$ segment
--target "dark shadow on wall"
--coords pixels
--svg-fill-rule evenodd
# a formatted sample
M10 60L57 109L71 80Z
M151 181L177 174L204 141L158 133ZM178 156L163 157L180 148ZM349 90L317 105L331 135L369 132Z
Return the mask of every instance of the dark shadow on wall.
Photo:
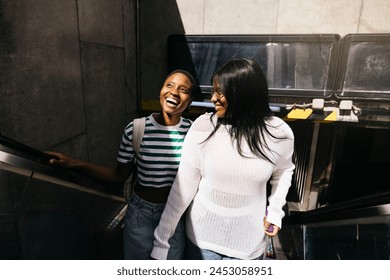
M54 3L48 5L40 2L18 1L2 1L1 25L6 27L6 42L1 37L1 66L2 70L1 97L1 130L3 135L31 145L37 148L44 148L84 132L83 104L82 87L80 76L80 58L77 25L77 16L75 5L68 1L62 4L61 12Z
M39 150L55 150L79 159L109 166L114 165L121 134L128 122L138 115L136 95L136 50L136 0L102 0L98 1L82 0L18 1L0 0L0 134ZM65 190L61 186L34 181L25 189L28 176L22 176L0 169L0 249L0 259L122 259L121 232L109 233L104 229L123 204L115 201L100 199L82 192ZM3 244L9 244L6 251Z
M136 0L105 0L99 1L79 0L67 1L55 0L53 1L1 1L0 35L1 73L0 131L3 135L41 150L52 149L70 154L74 157L102 164L114 165L119 142L124 126L137 115L136 80Z
M142 99L153 99L158 100L162 82L168 72L168 38L170 34L185 34L185 32L179 9L175 0L157 1L139 0L139 65L140 77L139 75L140 94Z
M168 70L167 57L167 39L170 34L185 34L176 1L123 0L19 1L1 0L0 8L0 132L5 136L40 150L55 150L79 159L106 165L114 164L121 133L128 122L137 115L137 95L139 89L143 96L151 96L158 100L161 84ZM7 250L1 250L0 259L122 259L121 232L108 232L104 229L123 204L113 201L100 199L82 192L66 190L59 186L35 181L26 186L29 177L23 176L0 170L0 244L7 244Z

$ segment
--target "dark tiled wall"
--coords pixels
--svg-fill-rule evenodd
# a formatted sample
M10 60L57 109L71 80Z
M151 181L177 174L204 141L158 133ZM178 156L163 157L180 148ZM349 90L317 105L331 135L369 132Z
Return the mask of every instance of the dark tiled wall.
M25 0L17 1L5 0L0 3L0 65L0 105L0 130L3 135L41 150L53 149L65 152L75 157L101 164L113 165L122 130L128 122L137 115L136 86L136 68L135 57L136 39L135 0Z
M140 63L139 67L140 75L140 90L142 98L158 100L161 87L168 70L167 52L168 54L167 43L169 34L185 34L180 12L176 0L153 1L145 0L140 0L139 5L139 51Z
M136 67L136 0L1 0L0 6L0 134L41 150L53 150L63 152L73 157L109 166L115 165L117 151L122 131L128 122L138 115L136 95L137 86ZM107 232L105 228L124 204L38 180L29 181L29 177L6 171L0 167L0 242L1 248L0 259L78 259L121 258L121 233Z

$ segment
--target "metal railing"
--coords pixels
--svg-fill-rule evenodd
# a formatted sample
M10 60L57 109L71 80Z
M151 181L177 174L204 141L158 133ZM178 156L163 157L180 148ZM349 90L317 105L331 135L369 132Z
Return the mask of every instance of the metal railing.
M3 136L0 136L0 169L16 173L21 175L28 176L33 172L32 178L53 183L61 186L78 190L121 202L125 202L122 192L121 186L106 184L102 182L98 182L78 172L57 166L50 165L49 161L51 157L45 153Z
M287 259L370 259L390 259L390 192L385 192L317 209L305 212L290 213L283 221L283 227L278 236L279 246L277 250L282 258Z

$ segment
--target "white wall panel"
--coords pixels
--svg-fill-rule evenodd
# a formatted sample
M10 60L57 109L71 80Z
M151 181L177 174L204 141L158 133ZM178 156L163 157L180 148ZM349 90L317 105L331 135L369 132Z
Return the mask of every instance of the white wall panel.
M386 0L196 0L176 0L186 34L284 34L305 33L309 34L318 33L337 33L343 36L349 33L371 33L390 32L390 1Z
M179 10L182 17L182 22L185 29L185 34L204 34L204 14L205 2L206 0L198 0L194 1L190 0L177 0L177 5Z
M205 26L204 28L205 34L253 34L276 33L276 23L278 8L278 0L228 0L222 1L216 0L205 0Z
M390 0L363 0L363 6L360 20L358 33L382 33L380 32L386 33L390 32Z

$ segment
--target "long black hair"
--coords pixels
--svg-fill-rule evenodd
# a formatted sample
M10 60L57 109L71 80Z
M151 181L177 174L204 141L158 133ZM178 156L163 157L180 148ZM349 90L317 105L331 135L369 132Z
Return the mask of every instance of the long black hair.
M221 66L212 76L212 83L217 82L220 89L227 101L227 107L224 117L220 118L215 128L206 140L210 139L222 124L226 124L230 125L228 131L232 139L237 139L237 148L240 155L244 157L241 145L243 140L247 142L252 153L257 157L264 158L273 164L272 159L266 154L265 150L270 150L264 138L264 133L267 133L273 137L278 138L271 134L267 127L266 120L274 114L269 105L268 94L268 85L265 77L260 67L255 61L247 59L233 59Z

